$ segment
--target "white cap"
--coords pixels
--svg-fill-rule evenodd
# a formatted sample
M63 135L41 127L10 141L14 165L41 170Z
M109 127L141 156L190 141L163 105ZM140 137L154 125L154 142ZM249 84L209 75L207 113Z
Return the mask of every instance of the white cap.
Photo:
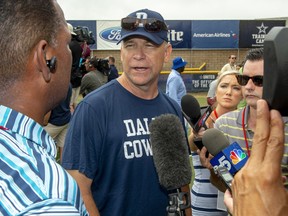
M69 23L67 23L68 28L71 34L73 35L77 35L73 30L73 26Z

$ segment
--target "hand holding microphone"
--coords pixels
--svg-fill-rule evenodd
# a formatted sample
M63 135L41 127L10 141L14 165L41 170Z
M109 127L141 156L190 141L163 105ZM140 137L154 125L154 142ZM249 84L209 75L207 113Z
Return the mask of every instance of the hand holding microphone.
M214 156L210 161L211 165L213 166L214 172L220 179L215 176L212 171L210 179L211 183L219 189L219 190L224 192L227 188L230 189L232 180L234 175L244 166L248 159L248 157L242 148L235 142L231 144L229 142L223 134L222 132L214 128L206 130L203 136L202 140L204 145L208 150L210 154ZM203 159L203 155L201 161L201 163Z
M181 100L181 106L183 114L185 118L192 127L194 132L198 133L201 127L202 128L203 127L207 129L205 122L210 115L212 111L212 110L211 106L208 106L203 113L202 115L201 112L201 108L199 103L196 98L191 95L187 94L188 95L184 95Z
M196 98L191 95L187 94L182 97L181 102L181 106L183 115L186 120L189 124L193 130L193 142L198 149L201 150L203 146L202 140L203 130L208 128L207 127L205 123L212 111L212 110L211 106L208 106L203 113L202 115L201 112L201 108L199 103ZM208 151L205 156L208 157L209 153Z

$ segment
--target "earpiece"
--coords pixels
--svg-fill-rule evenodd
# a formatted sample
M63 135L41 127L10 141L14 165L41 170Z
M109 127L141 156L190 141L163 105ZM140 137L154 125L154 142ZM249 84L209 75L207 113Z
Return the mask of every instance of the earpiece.
M51 70L49 71L51 71L55 70L56 66L56 64L57 60L55 56L53 56L50 60L46 60L47 67Z

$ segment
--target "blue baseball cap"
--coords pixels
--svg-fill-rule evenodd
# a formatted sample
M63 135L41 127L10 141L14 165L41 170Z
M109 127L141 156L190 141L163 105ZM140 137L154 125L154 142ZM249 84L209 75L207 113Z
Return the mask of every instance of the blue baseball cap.
M132 13L127 16L126 18L136 18L140 20L153 19L160 21L160 24L164 24L166 28L167 29L162 28L160 31L156 32L147 31L143 25L139 25L136 29L132 30L128 30L123 28L123 26L122 25L121 32L121 37L119 41L116 43L118 44L123 40L128 37L133 36L143 36L149 39L155 43L159 45L161 45L164 41L168 41L168 35L167 37L168 30L165 23L164 19L160 13L147 9L143 9ZM121 19L124 20L125 18Z
M187 63L188 62L184 61L184 59L180 57L176 57L173 61L173 64L172 69L174 69L175 70L184 66L186 66Z

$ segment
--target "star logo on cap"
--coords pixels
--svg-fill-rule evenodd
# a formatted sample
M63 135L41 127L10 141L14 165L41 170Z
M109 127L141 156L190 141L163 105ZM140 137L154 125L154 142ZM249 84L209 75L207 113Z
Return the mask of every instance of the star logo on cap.
M266 34L266 30L268 27L269 26L264 26L264 23L262 22L261 26L256 26L259 30L258 34L264 33L265 34Z

